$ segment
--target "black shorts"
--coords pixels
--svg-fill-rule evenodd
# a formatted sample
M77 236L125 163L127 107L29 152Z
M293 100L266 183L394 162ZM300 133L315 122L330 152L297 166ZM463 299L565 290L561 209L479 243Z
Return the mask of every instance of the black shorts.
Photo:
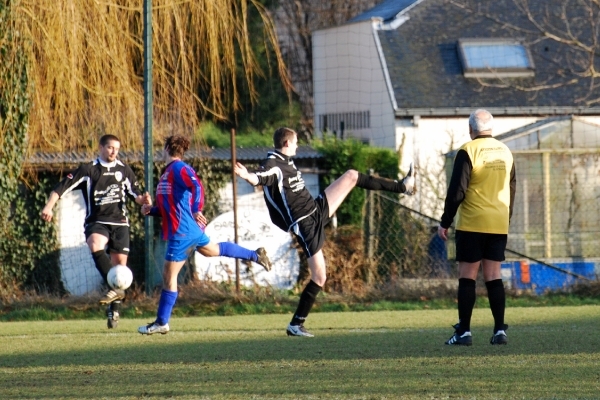
M493 234L476 232L462 231L458 230L455 232L456 254L456 260L471 263L477 262L483 259L494 261L505 261L505 251L507 243L507 234Z
M329 216L329 207L326 197L323 193L315 200L316 208L312 214L298 222L293 228L292 231L298 239L307 257L310 258L322 248L325 240L325 226L332 220Z
M115 225L111 225L100 223L93 223L85 226L85 234L86 240L92 233L100 234L108 238L108 248L109 252L120 254L128 255L130 242L129 227L127 226Z

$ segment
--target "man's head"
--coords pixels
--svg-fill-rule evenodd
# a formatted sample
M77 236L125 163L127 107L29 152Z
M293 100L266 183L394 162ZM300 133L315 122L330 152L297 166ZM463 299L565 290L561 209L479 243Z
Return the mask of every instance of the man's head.
M297 147L297 134L294 130L285 127L281 127L276 130L273 137L274 147L282 153L288 156L295 156L298 145Z
M114 135L110 134L106 134L100 138L99 147L99 155L100 159L106 162L111 162L115 161L118 155L120 148L120 142L119 138Z
M164 148L169 156L179 158L183 158L185 153L189 148L190 144L190 140L183 136L178 135L174 135L167 138L165 142Z
M469 118L469 129L471 137L474 138L482 134L487 134L491 135L494 123L493 120L493 116L486 110L482 109L478 109L471 114Z

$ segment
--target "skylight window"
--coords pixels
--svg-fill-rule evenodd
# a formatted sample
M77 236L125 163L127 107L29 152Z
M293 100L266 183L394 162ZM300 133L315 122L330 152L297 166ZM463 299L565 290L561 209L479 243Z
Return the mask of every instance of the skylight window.
M510 77L530 77L534 75L534 67L532 59L528 49L520 41L511 39L460 39L458 43L458 47L465 77L493 78Z

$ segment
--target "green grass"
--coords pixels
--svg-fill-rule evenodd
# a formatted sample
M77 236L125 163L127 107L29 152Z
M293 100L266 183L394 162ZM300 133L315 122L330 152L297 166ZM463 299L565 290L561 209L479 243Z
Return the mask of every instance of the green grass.
M53 398L76 399L114 398L133 399L149 398L266 399L427 399L458 398L480 399L531 398L598 398L600 391L600 334L600 306L562 306L507 308L509 345L489 346L492 319L488 309L476 308L472 324L473 346L469 348L444 346L443 342L453 333L450 325L456 322L456 309L399 311L333 312L312 313L306 325L316 338L287 338L284 331L290 315L250 315L172 318L170 334L144 337L135 332L138 325L149 322L145 319L123 319L117 330L108 331L103 320L8 322L0 324L0 399L32 399Z

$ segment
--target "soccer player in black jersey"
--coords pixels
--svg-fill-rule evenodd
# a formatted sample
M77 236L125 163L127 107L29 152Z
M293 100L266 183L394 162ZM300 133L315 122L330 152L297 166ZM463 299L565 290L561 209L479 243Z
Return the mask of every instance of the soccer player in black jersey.
M250 173L240 162L233 168L236 174L254 186L262 185L266 203L272 222L282 230L294 233L307 256L311 279L301 294L298 306L287 329L287 336L297 336L312 337L313 335L304 328L304 323L316 299L326 280L326 265L322 250L325 238L324 229L342 202L354 187L358 187L370 190L382 190L399 193L413 194L415 186L415 177L412 168L403 180L398 181L366 175L354 170L348 170L324 190L318 198L314 199L306 187L303 180L292 159L298 149L296 131L284 127L276 130L273 137L275 150L268 153L267 158L256 173Z
M140 192L136 178L131 168L116 158L120 149L120 140L116 136L108 134L101 137L99 144L99 155L94 161L81 165L54 187L45 206L41 212L41 218L48 222L52 220L54 204L65 194L74 190L81 190L86 206L86 215L84 224L86 241L96 267L106 284L107 273L115 265L126 265L129 251L129 220L126 208L126 196L133 198L138 205L151 204L151 196ZM126 297L124 291L115 290L110 288L100 300L100 304L107 305L108 328L114 328L118 326L120 302ZM111 257L106 252L107 247Z

